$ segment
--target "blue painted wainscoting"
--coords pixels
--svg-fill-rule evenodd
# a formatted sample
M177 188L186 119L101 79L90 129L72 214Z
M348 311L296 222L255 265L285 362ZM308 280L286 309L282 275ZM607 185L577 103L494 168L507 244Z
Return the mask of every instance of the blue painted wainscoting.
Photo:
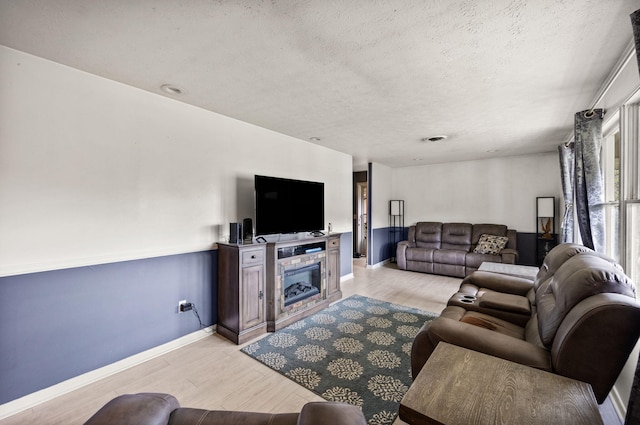
M217 322L218 251L206 251L4 277L0 277L0 404L6 403L182 337L201 329L197 317L193 312L177 313L178 300L187 300L195 304L204 326L211 326ZM351 249L352 233L341 233L341 277L352 273Z
M352 232L345 232L340 235L340 268L341 276L351 275L353 271L353 267L352 248L353 244L352 237Z
M206 251L145 259L4 277L0 278L0 405L184 336L201 329L196 315L191 312L177 314L177 302L184 299L194 302L204 326L213 325L217 319L217 251Z
M408 234L408 227L393 230L389 227L382 228L373 229L371 253L368 262L369 265L375 265L380 264L390 259L395 256L393 245L393 240L392 231L396 231L396 242L407 240Z

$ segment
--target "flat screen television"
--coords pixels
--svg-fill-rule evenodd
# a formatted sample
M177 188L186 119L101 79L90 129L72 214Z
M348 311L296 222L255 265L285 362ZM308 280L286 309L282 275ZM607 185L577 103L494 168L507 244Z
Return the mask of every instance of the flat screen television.
M324 183L255 175L255 203L256 235L262 235L319 231L324 229Z

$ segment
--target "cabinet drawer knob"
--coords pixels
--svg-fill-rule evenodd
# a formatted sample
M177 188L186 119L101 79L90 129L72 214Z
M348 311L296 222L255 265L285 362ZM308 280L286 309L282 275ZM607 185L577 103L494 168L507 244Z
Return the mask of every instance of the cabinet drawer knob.
M251 259L255 259L257 257L255 255L251 255Z

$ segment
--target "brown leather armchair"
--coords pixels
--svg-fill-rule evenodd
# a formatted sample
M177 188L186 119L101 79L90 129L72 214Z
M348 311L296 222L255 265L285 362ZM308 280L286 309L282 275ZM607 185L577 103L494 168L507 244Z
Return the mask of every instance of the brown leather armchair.
M252 425L321 425L325 424L348 425L366 425L366 421L361 411L358 407L343 403L327 402L311 402L304 405L300 413L284 413L278 414L249 412L215 411L191 408L181 408L176 398L169 394L157 393L139 393L122 395L111 400L90 418L84 425L231 425L235 424Z
M635 298L635 285L617 266L597 255L576 255L563 262L546 284L535 292L536 310L524 326L477 311L468 311L458 306L448 306L438 318L424 325L414 340L411 354L412 374L415 378L439 342L443 341L529 366L552 372L591 384L598 402L602 404L613 385L640 335L640 305Z

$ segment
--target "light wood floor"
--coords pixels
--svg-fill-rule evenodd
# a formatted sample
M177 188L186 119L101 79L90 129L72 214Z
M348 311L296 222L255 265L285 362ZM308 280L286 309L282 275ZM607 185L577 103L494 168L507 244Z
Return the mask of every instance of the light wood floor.
M323 401L317 395L257 362L239 351L240 347L215 334L199 341L156 358L18 414L0 421L0 425L50 425L61 424L68 425L81 424L109 400L120 394L143 392L161 392L174 394L183 406L210 409L273 412L297 412L307 401ZM449 298L459 287L460 279L397 270L394 264L375 269L365 269L361 259L354 261L354 278L342 283L343 297L357 294L440 313ZM395 424L404 423L398 419Z

